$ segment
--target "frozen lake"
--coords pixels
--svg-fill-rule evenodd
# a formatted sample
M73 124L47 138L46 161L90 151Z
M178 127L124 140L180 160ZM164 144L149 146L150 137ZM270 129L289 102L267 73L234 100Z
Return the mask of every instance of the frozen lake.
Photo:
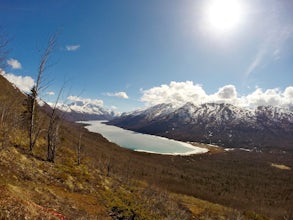
M182 142L169 139L152 135L143 134L123 129L115 126L109 125L104 124L105 121L85 121L80 123L88 124L84 127L92 132L100 133L107 139L111 142L115 143L122 147L136 151L161 154L174 155L186 155L204 153L208 152L208 150L204 148L196 147L187 143Z

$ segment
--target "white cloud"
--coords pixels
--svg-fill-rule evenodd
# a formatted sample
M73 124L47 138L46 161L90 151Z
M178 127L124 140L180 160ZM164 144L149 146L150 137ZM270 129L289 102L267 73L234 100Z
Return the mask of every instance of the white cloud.
M289 106L293 107L293 87L291 86L289 87L287 87L283 93L282 96L283 94L284 99L283 103L285 106Z
M172 103L175 105L181 105L186 103L187 102L192 102L198 104L202 103L206 100L207 96L201 85L194 85L192 81L180 82L176 82L172 81L169 85L164 84L158 87L155 87L148 90L140 90L143 94L142 98L141 96L141 101L145 102L148 105L154 105L162 103Z
M238 94L235 86L233 85L226 85L220 88L219 88L217 92L213 94L207 96L205 102L224 103L229 103L235 105L242 105L243 100L238 98Z
M293 86L289 86L291 87L287 87L284 92L283 94L286 99L289 100L293 101Z
M17 76L11 73L4 73L6 72L0 69L1 75L5 77L9 82L13 84L22 91L28 93L34 85L35 84L34 79L29 76Z
M280 90L278 89L269 89L263 92L262 89L257 88L253 93L249 94L246 98L250 106L263 106L268 105L277 106L281 106L283 101L283 98Z
M107 96L112 96L121 98L125 99L128 99L129 98L127 94L124 92L119 92L115 93L106 93Z
M141 90L142 94L141 101L145 102L147 106L163 103L171 103L176 106L184 105L186 102L190 102L196 105L212 102L219 103L229 103L238 106L253 108L262 105L268 105L286 107L293 106L293 87L288 87L283 91L277 88L273 89L268 89L264 91L262 89L258 88L254 91L248 95L239 97L235 85L226 85L218 89L217 93L210 94L208 95L204 90L201 85L195 84L189 80L185 82L172 82L168 85L163 85L146 90Z
M79 49L80 47L80 45L67 45L66 48L67 51L75 51Z
M219 98L220 99L224 100L227 99L233 99L237 98L237 94L236 87L233 85L227 85L223 87L219 89L219 90L216 94Z
M8 60L7 59L7 64L11 66L12 69L21 69L22 67L21 63L17 60L12 58Z
M97 106L101 106L102 108L103 104L103 100L95 99L83 98L76 96L68 96L67 98L68 100L73 102L82 104L83 105L88 104L92 104Z
M55 94L55 92L51 91L46 92L46 94L50 96L56 95Z

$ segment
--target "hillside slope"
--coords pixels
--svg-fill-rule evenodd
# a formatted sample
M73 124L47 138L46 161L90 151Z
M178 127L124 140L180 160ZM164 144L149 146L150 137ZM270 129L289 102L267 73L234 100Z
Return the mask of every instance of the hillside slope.
M147 187L146 183L134 182L128 178L126 185L119 173L115 174L110 159L118 154L127 152L108 141L98 134L91 134L79 125L64 121L62 125L55 163L46 162L46 145L45 136L41 135L32 153L28 151L28 142L25 127L23 127L22 118L26 96L0 76L0 88L5 90L0 93L1 133L0 160L0 219L135 219L156 219L163 219L165 215L174 218L188 219L191 215L187 208L180 206L178 199L173 199L166 193ZM78 137L82 132L83 136L81 165L77 165L76 147L79 141ZM40 117L44 119L42 123L45 130L46 126L48 105L45 113L40 108ZM160 201L164 201L159 210L153 209ZM126 158L120 158L123 163ZM146 200L151 201L146 204ZM161 198L164 193L164 199Z

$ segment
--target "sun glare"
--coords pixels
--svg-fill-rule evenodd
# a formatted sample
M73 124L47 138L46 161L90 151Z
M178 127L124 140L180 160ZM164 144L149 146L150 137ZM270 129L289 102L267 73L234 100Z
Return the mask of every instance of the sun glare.
M241 21L242 20L243 8L241 4L240 0L211 0L208 4L208 5L206 9L206 15L207 24L212 30L221 31L229 31L237 27Z

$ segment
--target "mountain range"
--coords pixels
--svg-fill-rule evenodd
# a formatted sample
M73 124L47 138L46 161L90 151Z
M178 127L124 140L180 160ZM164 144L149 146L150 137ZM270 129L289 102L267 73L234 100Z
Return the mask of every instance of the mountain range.
M79 100L75 101L71 101L70 103L58 103L56 107L62 112L63 116L66 120L73 121L78 121L97 120L109 120L113 119L118 114L114 112L114 111L103 108L102 106L94 103L88 102L85 100ZM50 107L54 106L54 104L53 103L49 103Z
M260 106L254 109L241 108L230 104L208 103L200 105L195 105L191 103L187 103L180 107L175 107L171 104L161 104L145 109L123 114L110 121L109 124L118 126L127 129L139 132L157 135L184 141L211 143L228 147L246 147L250 148L273 147L281 147L292 148L293 144L293 114L292 110L288 109L269 106Z

